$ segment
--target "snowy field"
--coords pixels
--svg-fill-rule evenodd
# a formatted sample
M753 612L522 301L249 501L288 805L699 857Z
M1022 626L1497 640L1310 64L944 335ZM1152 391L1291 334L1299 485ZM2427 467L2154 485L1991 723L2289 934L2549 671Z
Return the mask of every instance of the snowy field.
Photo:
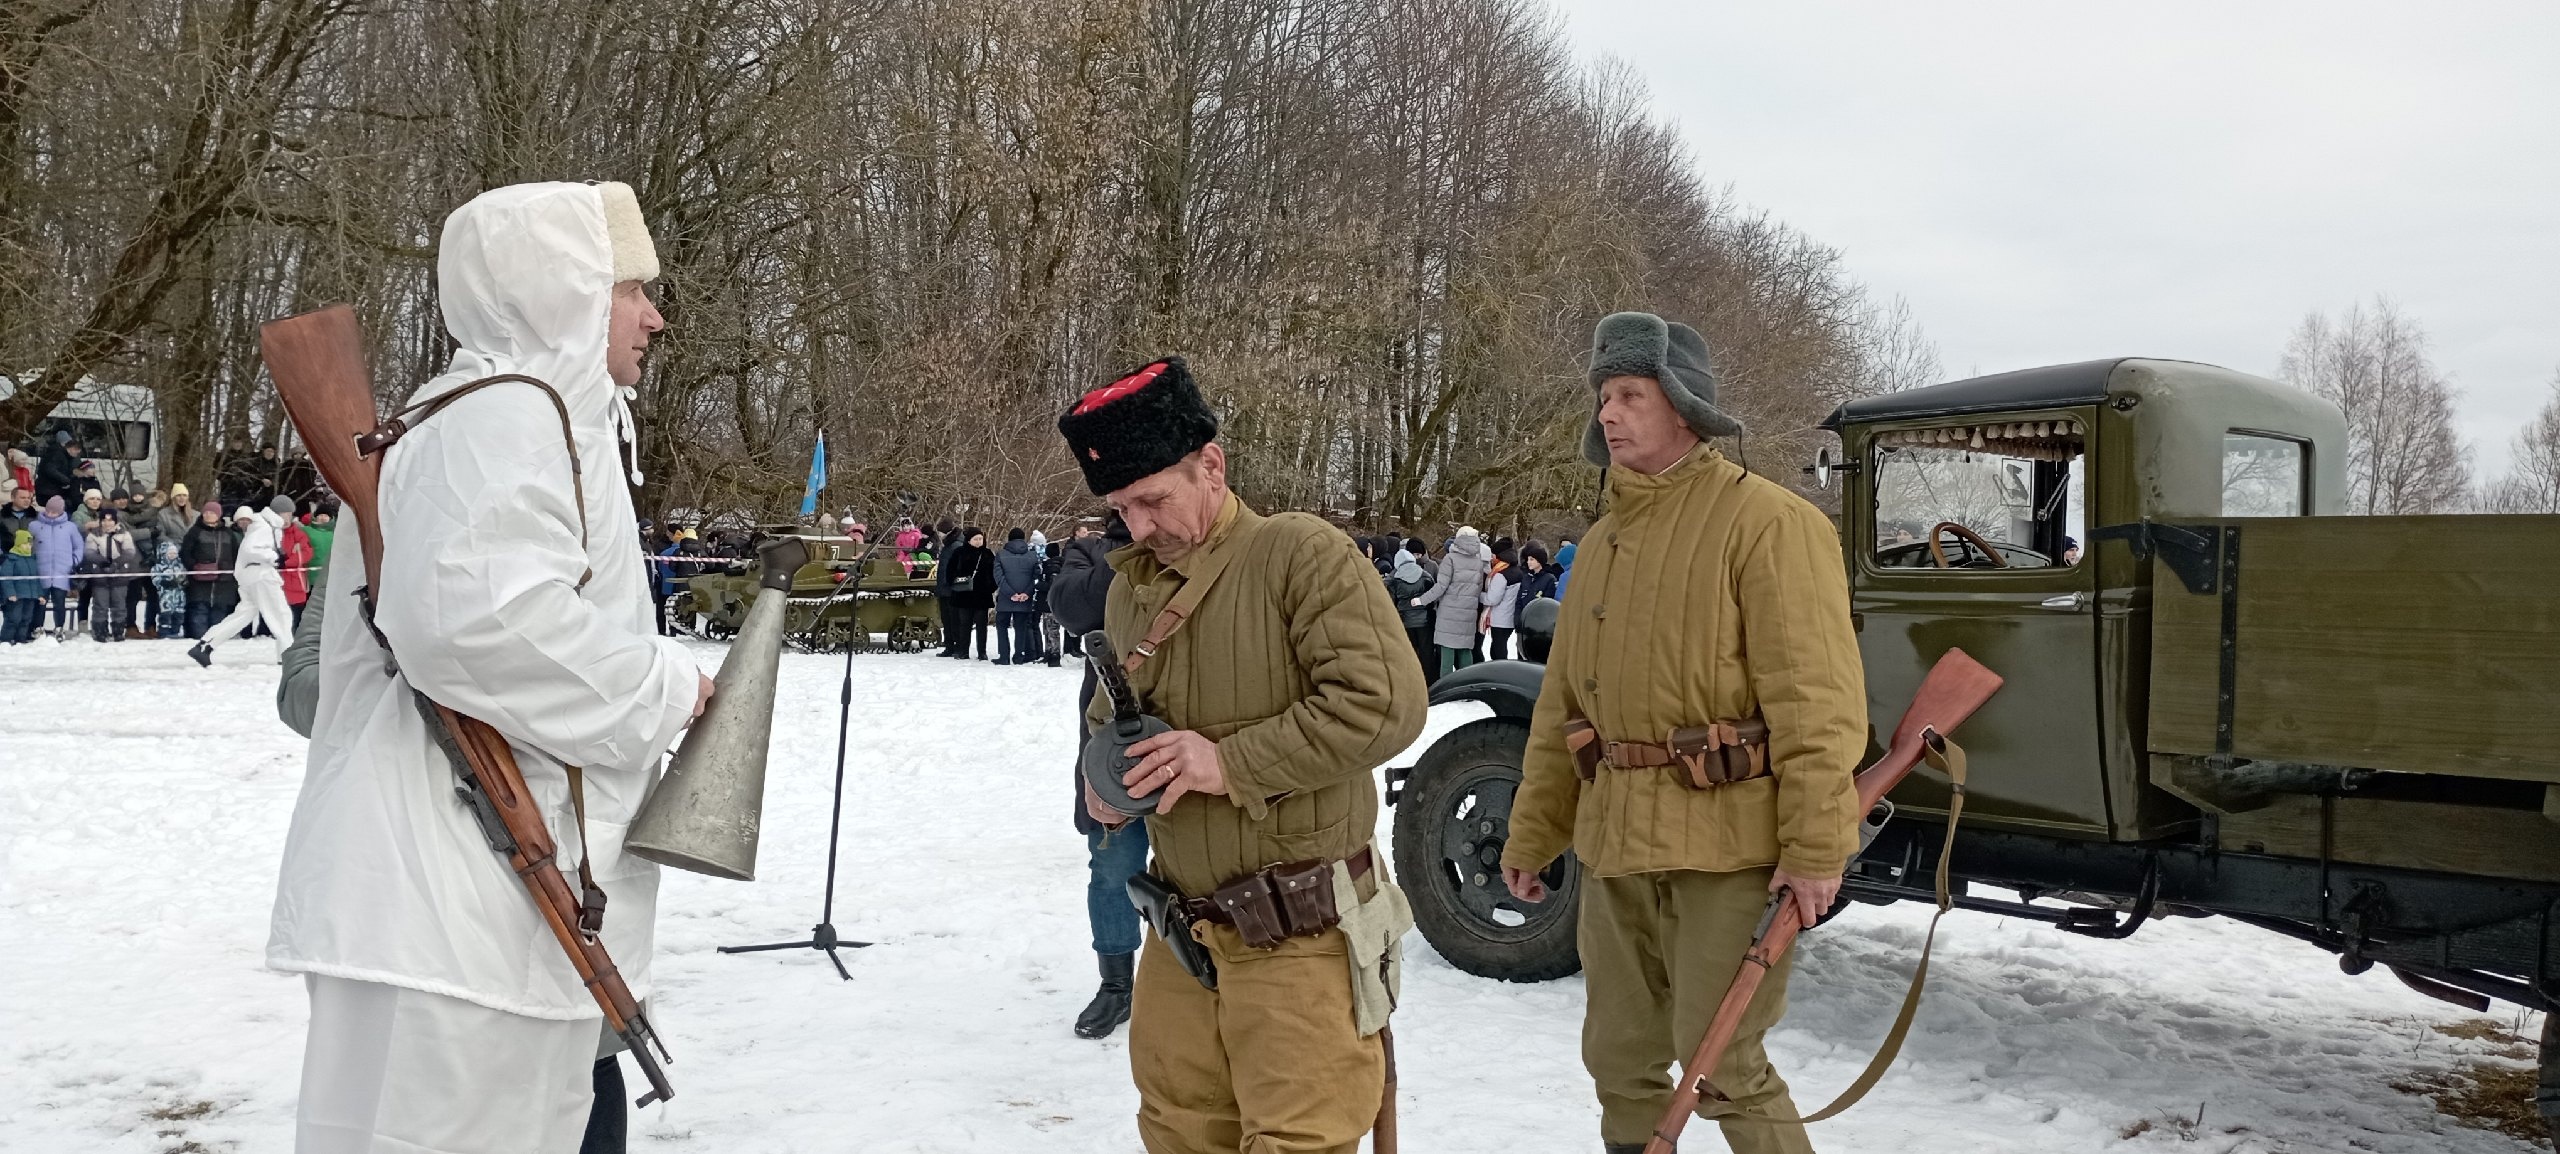
M712 947L804 935L819 905L841 659L786 654L758 883L728 883L670 871L662 904L656 1018L675 1053L676 1100L634 1116L635 1151L1134 1151L1124 1037L1081 1042L1067 1028L1095 984L1082 906L1083 846L1069 826L1074 669L1002 668L909 655L857 658L838 926L879 946L847 953L849 984L812 951L724 957ZM275 864L302 768L302 742L275 719L265 643L228 646L211 672L187 662L180 642L78 643L0 649L0 1150L34 1152L288 1151L305 1012L301 981L261 970ZM2442 1032L2477 1018L2403 990L2383 972L2350 979L2324 953L2227 922L2169 919L2122 943L2076 938L2033 923L1958 913L1943 928L1932 989L1902 1062L1864 1105L1813 1132L1827 1152L2134 1151L2518 1154L2526 1143L2456 1123L2392 1083L2476 1061L2517 1061L2513 1044ZM1596 1151L1596 1114L1577 1056L1580 979L1520 987L1471 978L1441 962L1416 935L1398 1027L1406 1151ZM1859 908L1804 940L1790 1013L1771 1048L1808 1108L1848 1082L1877 1042L1905 985L1926 910ZM1426 741L1481 709L1439 709ZM2535 1024L2500 1006L2495 1024L2532 1035ZM1711 1127L1692 1127L1691 1150L1722 1149Z

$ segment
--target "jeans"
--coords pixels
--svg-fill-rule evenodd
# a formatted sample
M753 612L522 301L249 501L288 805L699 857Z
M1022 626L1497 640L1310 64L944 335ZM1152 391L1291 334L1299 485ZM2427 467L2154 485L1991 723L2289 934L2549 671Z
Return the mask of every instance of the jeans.
M67 631L70 613L65 604L67 592L61 589L48 588L43 591L44 604L52 611L53 629L57 632Z
M227 613L217 611L217 605L210 599L190 599L186 605L184 635L191 639L199 639L219 620Z
M1026 663L1037 660L1042 653L1038 630L1038 613L1023 611L1006 611L998 614L998 634L1000 658L1004 661Z
M1087 835L1089 851L1088 912L1094 951L1102 956L1135 953L1142 944L1140 919L1126 892L1127 880L1146 869L1148 843L1144 821L1134 820L1115 830L1098 830Z

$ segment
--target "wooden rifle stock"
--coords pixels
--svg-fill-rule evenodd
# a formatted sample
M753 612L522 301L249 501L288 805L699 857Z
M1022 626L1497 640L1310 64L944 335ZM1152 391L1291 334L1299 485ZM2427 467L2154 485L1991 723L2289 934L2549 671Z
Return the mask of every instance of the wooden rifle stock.
M466 795L495 813L504 830L488 830L493 848L506 855L580 978L639 1064L652 1089L636 1102L642 1107L673 1096L659 1059L671 1061L599 938L581 929L579 899L558 868L556 847L504 736L483 722L435 704L432 716L443 725L439 744L459 757ZM315 465L358 523L366 582L362 597L368 629L381 580L382 532L377 515L380 459L359 449L358 439L374 432L379 422L360 327L350 307L338 305L266 323L261 330L262 352L280 396Z
M1712 1090L1708 1080L1728 1048L1765 977L1804 927L1793 896L1783 889L1772 896L1757 933L1694 1055L1684 1066L1671 1101L1645 1148L1647 1154L1673 1154L1679 1136L1704 1095ZM1983 705L2001 686L2004 680L1959 649L1949 649L1931 669L1896 728L1884 755L1855 778L1862 812L1870 812L1949 733ZM1864 1077L1842 1099L1810 1120L1829 1117L1855 1100L1870 1082ZM1956 803L1961 804L1961 781ZM1886 1044L1897 1045L1898 1035Z

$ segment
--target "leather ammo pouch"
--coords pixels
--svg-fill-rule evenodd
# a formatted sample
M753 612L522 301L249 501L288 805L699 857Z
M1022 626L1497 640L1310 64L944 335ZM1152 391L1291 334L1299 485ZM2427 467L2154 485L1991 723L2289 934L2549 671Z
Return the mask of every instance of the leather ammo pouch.
M1191 928L1194 918L1185 898L1161 879L1142 871L1131 876L1125 886L1132 903L1168 947L1181 968L1210 990L1217 989L1215 962L1207 947L1192 936Z
M1763 719L1756 716L1736 722L1721 722L1675 729L1668 743L1678 779L1691 788L1703 790L1768 774L1768 727Z
M1317 935L1336 926L1341 919L1334 892L1333 862L1321 858L1270 867L1222 885L1211 894L1202 916L1233 925L1246 945L1257 949L1273 948L1286 938Z

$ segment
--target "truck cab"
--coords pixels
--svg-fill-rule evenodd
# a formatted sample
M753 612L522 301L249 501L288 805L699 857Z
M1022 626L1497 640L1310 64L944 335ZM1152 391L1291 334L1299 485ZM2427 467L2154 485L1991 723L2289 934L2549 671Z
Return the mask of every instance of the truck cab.
M2201 363L2119 358L2023 370L1854 401L1837 409L1822 426L1840 436L1840 455L1814 470L1841 493L1843 550L1873 717L1885 734L1934 660L1959 647L2007 677L2007 686L1964 730L1972 765L1966 823L2074 838L2138 842L2194 829L2197 811L2146 783L2153 557L2144 526L2231 517L2286 517L2337 513L2343 505L2346 428L2336 409L2305 391ZM1944 812L1946 787L1915 776L1893 798L1916 812Z

